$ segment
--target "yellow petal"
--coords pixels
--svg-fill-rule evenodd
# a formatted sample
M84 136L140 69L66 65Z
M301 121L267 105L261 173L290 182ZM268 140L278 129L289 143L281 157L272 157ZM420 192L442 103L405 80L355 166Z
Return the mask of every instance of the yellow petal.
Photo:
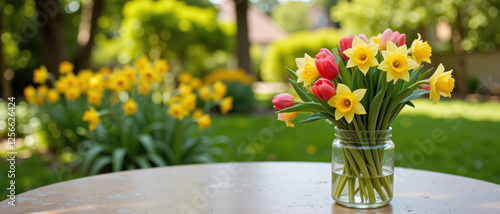
M347 122L350 123L351 123L352 119L353 121L354 115L354 111L351 111L347 112L344 116Z
M408 54L407 46L405 45L398 47L395 52L396 53L406 57Z
M353 57L351 57L348 62L346 66L347 68L354 67L357 65L352 58Z
M334 107L336 107L336 103L337 103L339 96L333 96L333 97L329 99L327 103L331 106Z
M366 114L366 112L362 104L360 103L356 103L358 104L354 105L353 110L354 113L359 114Z
M380 45L372 43L368 45L368 47L373 55L374 56L377 54L379 46Z
M351 94L351 91L349 87L343 84L341 84L339 83L337 87L337 95L338 95L342 96L347 94Z
M385 61L382 61L378 67L378 69L385 71L388 71L389 67L390 68L388 64L387 60L383 60Z
M355 49L362 48L366 46L367 45L363 40L356 36L357 37L354 37L352 45L352 48Z
M414 60L407 58L408 64L408 70L414 69L418 67L419 65Z
M363 65L358 65L359 70L365 75L366 75L370 67L371 66L367 63Z
M335 120L339 120L340 119L344 116L342 112L340 110L336 109L335 114Z
M382 51L382 53L384 60L387 60L392 56L390 55L394 54L388 51Z
M352 57L354 53L353 49L351 48L346 50L343 52L343 53L350 58L352 58Z
M357 90L356 90L352 93L354 97L357 101L361 101L363 98L365 94L367 89L359 89Z
M401 73L399 77L399 78L404 80L408 82L409 82L409 73L410 72L406 71L402 73Z
M387 82L389 82L394 79L396 78L396 77L394 73L395 72L389 71L387 71Z
M300 69L304 68L306 64L306 60L303 58L296 58L296 63L298 68Z
M396 52L397 48L397 46L393 43L390 41L388 41L387 44L387 49L386 47L387 51L393 52L392 53Z

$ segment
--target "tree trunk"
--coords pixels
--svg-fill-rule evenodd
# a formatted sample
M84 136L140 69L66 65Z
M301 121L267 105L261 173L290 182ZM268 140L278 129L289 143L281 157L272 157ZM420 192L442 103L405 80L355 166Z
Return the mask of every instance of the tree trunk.
M455 22L455 28L453 31L453 36L454 50L457 62L457 66L455 68L453 73L456 79L455 86L455 93L454 93L457 97L464 98L467 93L467 82L466 61L465 54L462 47L462 37L463 33L462 20L462 15L459 9L457 9L457 14Z
M238 63L238 67L243 69L249 74L254 74L251 66L251 60L249 50L250 45L248 33L248 17L247 19L248 1L246 0L234 0L235 4L236 13L237 29L237 43L236 47Z
M94 0L89 2L83 6L81 16L81 20L79 26L77 41L77 45L75 54L74 59L74 67L75 71L89 68L90 64L90 57L92 49L94 42L94 38L97 32L97 21L99 17L102 13L104 5L104 0Z
M58 73L59 63L67 59L66 46L64 32L64 23L63 16L61 12L61 5L59 0L36 0L36 7L38 14L37 18L38 24L40 30L42 58L44 64L51 73L56 77L60 74Z

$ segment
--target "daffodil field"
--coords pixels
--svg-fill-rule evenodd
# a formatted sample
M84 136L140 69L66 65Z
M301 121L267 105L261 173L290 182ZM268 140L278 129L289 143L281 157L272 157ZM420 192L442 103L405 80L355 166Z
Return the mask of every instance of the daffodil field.
M227 85L219 80L213 80L208 84L186 72L176 77L170 73L166 60L150 60L144 57L135 60L134 65L126 65L122 68L101 68L96 72L86 69L73 74L73 65L65 60L59 67L59 79L54 78L43 65L34 71L33 82L38 85L25 87L24 93L27 102L38 107L41 113L48 113L52 127L46 131L53 135L63 129L65 138L63 145L53 145L53 150L68 149L79 155L76 160L82 175L113 171L190 163L215 162L227 156L225 148L231 148L231 141L223 136L207 136L203 133L212 123L210 112L217 106L222 114L226 114L233 108L233 97L227 96ZM52 84L54 88L47 86Z

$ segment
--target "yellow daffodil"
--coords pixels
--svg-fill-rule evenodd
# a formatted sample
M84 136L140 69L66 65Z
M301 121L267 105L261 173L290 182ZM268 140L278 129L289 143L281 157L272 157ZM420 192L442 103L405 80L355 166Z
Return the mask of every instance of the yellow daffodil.
M69 88L65 90L64 95L65 93L65 98L68 100L72 101L80 97L81 93L79 89L75 87L71 87L73 88Z
M185 116L188 116L188 111L185 110L183 106L179 103L175 103L169 106L169 110L166 112L174 118L179 120L183 120Z
M86 93L88 89L88 78L82 77L78 77L77 80L76 84L77 86L80 90L82 94L86 94Z
M387 82L391 82L389 81L394 80L394 85L398 79L402 79L408 82L409 80L409 70L417 68L418 64L414 61L408 57L408 51L406 45L398 47L389 40L387 43L387 50L382 52L384 59L378 68L382 70L387 72Z
M111 74L111 70L107 67L102 67L98 70L98 74L103 75L109 75Z
M103 96L104 96L102 91L98 90L97 90L92 89L88 91L87 95L87 99L88 103L94 106L101 106Z
M209 86L204 86L202 87L198 90L198 93L201 100L206 101L208 101L210 99L211 95L211 90Z
M142 69L149 65L150 63L149 59L145 56L143 56L141 57L134 62L135 67L140 70L141 69Z
M338 84L337 89L336 95L331 98L328 102L329 105L336 108L335 115L335 119L340 120L343 116L349 124L353 119L355 114L367 114L363 106L360 102L363 98L366 92L366 89L359 89L351 93L351 91L346 85L342 84Z
M35 98L36 103L40 106L42 106L44 103L44 97L41 95L36 95Z
M162 59L163 60L159 60L155 62L155 68L157 72L161 75L163 75L167 73L169 69L169 65L168 65L167 61Z
M190 84L193 89L197 89L201 87L202 85L203 84L201 79L199 78L193 78L190 83Z
M47 97L46 95L48 101L52 104L56 103L60 98L59 93L54 89L50 89L49 91L48 89L47 95Z
M64 61L59 64L59 73L65 75L63 74L68 74L72 73L74 68L73 64L71 64L71 63L67 61Z
M138 105L133 99L129 99L127 102L122 105L124 113L127 115L131 115L135 114L135 113L138 109Z
M309 54L304 54L304 58L296 58L296 62L298 69L296 73L298 77L297 82L299 83L304 82L304 86L308 86L314 83L317 78L319 77L319 73L317 69L315 64L315 60L308 55Z
M134 70L131 66L125 65L127 66L124 66L123 72L127 79L128 79L128 83L131 85L134 85L136 83L137 79L137 73L135 69Z
M299 112L291 112L289 113L279 113L278 116L278 120L286 122L286 126L289 127L294 127L294 124L291 122L297 117L298 113Z
M233 104L232 106L233 98L231 97L227 97L225 98L221 101L220 108L221 112L225 115L226 114L231 110L232 110L233 106Z
M97 126L98 126L101 121L99 114L92 106L89 111L84 112L83 118L83 121L89 122L89 130L91 131L95 130Z
M37 87L37 93L42 96L45 96L46 95L48 91L48 87L44 85L41 85Z
M70 73L60 79L63 80L65 89L76 87L77 87L77 80L76 76L72 73Z
M422 61L429 63L431 63L431 62L430 58L432 54L432 49L426 40L426 42L421 41L421 36L419 33L418 35L418 39L414 40L412 43L411 48L410 46L411 58L420 66Z
M129 80L125 74L125 73L118 71L114 71L112 75L110 84L110 88L117 93L127 90L130 88Z
M33 74L33 81L34 83L45 84L48 78L48 72L46 67L42 65L39 69L35 69L35 70Z
M33 103L37 100L34 99L36 99L35 94L36 96L36 91L34 87L30 85L31 86L29 86L25 88L24 89L24 94L25 98L28 103Z
M66 85L64 79L62 78L56 81L55 82L55 86L56 90L60 93L64 93L65 89L66 89Z
M203 130L209 127L210 127L211 123L211 120L210 115L206 114L204 114L204 115L197 119L198 126L199 130Z
M147 66L140 70L139 69L140 77L140 81L144 81L150 84L154 82L161 82L162 79L160 75L150 66Z
M188 95L183 97L182 101L182 105L186 110L190 112L196 108L196 102L197 96L194 94L190 94Z
M441 63L429 80L430 90L430 99L434 100L433 101L433 104L435 104L440 100L440 96L447 97L451 97L451 92L453 91L454 87L455 80L451 75L453 70L448 71L444 73L444 67Z
M148 95L150 93L151 89L151 84L145 83L146 82L141 82L138 86L138 90L140 95Z
M103 81L102 79L102 75L98 74L94 75L88 79L88 87L90 90L99 91L103 91L104 89Z
M217 81L213 84L212 99L214 101L218 101L222 99L226 94L227 92L227 88L226 84L225 84L221 81Z
M192 89L190 85L185 84L181 84L178 88L179 95L180 94L184 96L190 95L192 93Z
M93 71L89 69L83 69L85 70L80 70L77 76L78 76L78 78L86 79L87 80L93 76Z
M350 58L346 66L348 68L358 66L358 69L366 75L370 67L380 65L375 57L378 51L378 45L374 43L366 44L363 40L358 37L354 37L352 45L352 48L348 49L343 52L343 53Z
M186 71L187 72L183 72L180 76L179 74L178 80L181 84L182 83L188 84L191 80L193 78L192 74Z
M204 114L202 109L198 108L192 113L192 118L197 119L203 116L203 114Z

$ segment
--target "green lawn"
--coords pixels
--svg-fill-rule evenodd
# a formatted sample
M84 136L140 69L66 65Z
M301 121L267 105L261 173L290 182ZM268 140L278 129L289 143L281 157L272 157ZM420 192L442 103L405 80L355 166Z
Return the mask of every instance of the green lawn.
M415 100L416 110L408 106L392 124L393 130L393 135L392 139L396 145L396 166L407 167L442 172L475 178L500 184L500 104L486 103L469 103L461 101L443 101L434 106L428 99ZM283 122L277 121L274 114L267 115L236 115L214 118L213 125L218 128L212 134L224 134L233 139L236 149L235 161L318 161L329 162L331 157L331 144L334 137L333 128L320 121L306 124L295 123L295 128L285 128ZM308 114L300 114L295 121L299 121Z

